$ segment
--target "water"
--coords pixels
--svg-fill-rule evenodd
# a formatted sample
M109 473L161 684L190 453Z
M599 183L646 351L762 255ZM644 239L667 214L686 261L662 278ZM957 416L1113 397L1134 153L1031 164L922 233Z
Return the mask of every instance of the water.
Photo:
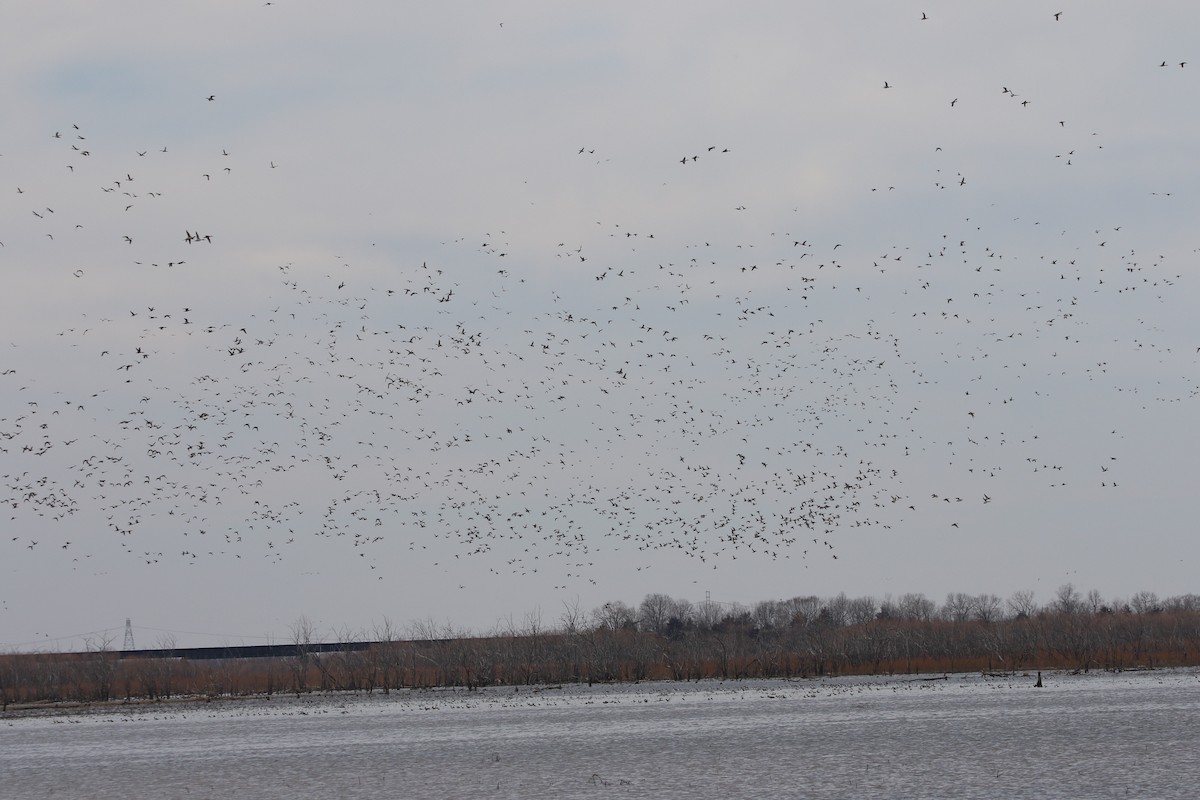
M581 687L401 692L393 695L286 698L116 708L54 715L7 717L0 722L0 797L7 798L414 798L703 798L770 797L1022 798L1195 797L1200 770L1200 671L1045 676L1046 688L1034 689L1031 678L998 679L962 674L943 681L867 678Z

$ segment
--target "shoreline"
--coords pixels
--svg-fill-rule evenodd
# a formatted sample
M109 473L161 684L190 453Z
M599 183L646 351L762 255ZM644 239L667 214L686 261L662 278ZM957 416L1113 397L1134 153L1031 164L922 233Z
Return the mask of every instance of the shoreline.
M602 688L644 686L671 686L676 687L736 684L755 682L788 684L837 682L855 679L865 680L876 679L882 683L930 683L973 678L1029 682L1029 688L1042 688L1042 682L1065 677L1095 676L1100 677L1130 672L1172 673L1200 669L1200 665L1140 667L1089 670L1055 669L1000 673L983 671L947 672L941 674L907 675L880 673L852 673L783 677L726 678L719 677L679 680L663 678L626 681L584 681L559 684L500 684L471 688L459 686L398 687L386 692L379 690L322 690L212 695L192 694L161 698L136 697L93 701L45 701L29 703L10 703L0 714L0 720L7 720L109 713L123 709L143 711L155 708L197 708L210 705L224 706L257 703L293 703L400 698L428 694L479 697L489 694L526 692L533 694L577 688Z

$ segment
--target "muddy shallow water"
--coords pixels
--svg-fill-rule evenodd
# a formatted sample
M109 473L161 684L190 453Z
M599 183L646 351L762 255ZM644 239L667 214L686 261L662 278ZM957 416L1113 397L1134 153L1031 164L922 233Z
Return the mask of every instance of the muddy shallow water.
M547 688L495 688L479 691L405 691L386 696L289 697L175 705L146 705L0 718L0 798L364 798L783 797L1012 798L1195 797L1200 778L1200 670L1077 674L1047 673L1045 688L1033 689L1032 679L955 675L946 680L860 678Z

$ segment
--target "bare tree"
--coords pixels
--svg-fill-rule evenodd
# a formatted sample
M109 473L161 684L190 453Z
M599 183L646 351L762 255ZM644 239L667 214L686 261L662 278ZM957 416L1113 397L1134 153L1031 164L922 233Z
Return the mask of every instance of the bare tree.
M359 643L367 638L366 634L354 630L345 625L341 630L335 632L336 641L339 645L338 651L330 659L334 689L370 692L374 687L370 680L372 663ZM322 657L321 662L327 660Z
M276 690L277 670L281 665L281 659L273 656L264 660L264 667L263 671L264 683L263 690L268 698L272 697ZM268 644L273 646L274 642L273 636L268 636Z
M843 627L848 624L850 619L849 610L850 602L844 592L837 596L826 601L821 610L821 614L829 624L835 627Z
M865 625L876 619L878 612L878 607L874 598L869 596L865 596L850 601L848 605L848 616L850 624L861 625Z
M1029 590L1019 590L1012 594L1006 603L1013 618L1020 619L1035 617L1039 610L1039 607L1035 600L1034 592Z
M378 684L387 695L391 689L400 686L400 678L403 668L403 656L399 642L398 630L388 617L384 616L382 622L377 624L374 629L376 644L372 651Z
M1148 591L1141 591L1132 596L1130 601L1130 605L1134 612L1140 615L1160 612L1164 609L1156 593Z
M1055 597L1051 604L1052 610L1064 614L1073 614L1081 612L1084 608L1082 597L1072 584L1068 582L1060 586L1056 591Z
M169 698L172 692L172 679L174 674L176 661L174 654L176 643L174 636L167 634L162 634L156 644L159 651L158 657L138 660L138 674L142 694L150 699Z
M987 623L993 622L1000 619L1003 602L998 596L991 594L982 594L974 597L972 612L975 619Z
M949 593L941 611L941 615L944 619L956 622L963 622L970 619L975 605L974 598L964 593Z
M694 625L696 620L696 608L691 602L685 599L675 599L668 624L668 635L681 633Z
M1187 594L1171 597L1163 602L1164 610L1172 612L1200 612L1200 595L1192 594Z
M564 610L559 619L564 631L569 634L574 634L580 631L584 624L584 615L579 598L577 597L571 601L563 601Z
M800 623L806 625L815 622L821 615L823 604L819 597L809 596L792 598L788 603L792 610L792 624Z
M293 688L297 695L308 691L308 673L311 660L310 648L315 632L315 625L306 615L302 615L291 625L289 631L296 650L292 659L293 681Z
M599 628L610 630L635 629L637 622L637 615L634 609L621 601L611 601L593 610L592 615L595 625Z
M118 657L117 653L113 650L114 635L106 631L95 637L85 638L85 645L88 655L83 665L80 695L82 699L107 700L111 698Z
M638 615L639 628L661 635L665 634L675 605L673 600L668 595L655 593L646 595L639 606Z
M697 625L704 630L711 630L718 624L722 616L720 603L707 598L705 600L697 604L695 608L695 620Z
M454 679L452 674L460 654L454 640L456 636L454 628L450 623L440 624L429 617L427 620L410 623L410 638L415 640L409 652L414 685L453 685ZM430 678L425 677L432 668L433 672ZM417 675L422 676L419 682Z

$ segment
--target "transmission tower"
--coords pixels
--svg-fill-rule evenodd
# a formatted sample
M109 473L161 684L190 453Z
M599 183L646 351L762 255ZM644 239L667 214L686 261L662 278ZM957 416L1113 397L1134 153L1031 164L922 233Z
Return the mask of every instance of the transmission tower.
M127 618L125 622L125 628L123 650L127 651L131 651L135 649L131 620L130 618Z

